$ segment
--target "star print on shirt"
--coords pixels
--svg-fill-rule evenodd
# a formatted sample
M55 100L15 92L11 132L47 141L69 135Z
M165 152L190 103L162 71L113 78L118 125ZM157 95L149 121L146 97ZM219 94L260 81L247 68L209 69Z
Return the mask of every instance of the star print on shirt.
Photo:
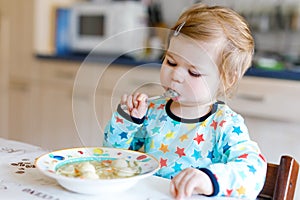
M223 115L223 111L222 110L218 110L220 111L217 111L216 116L218 117Z
M241 187L237 189L238 194L240 195L244 195L246 193L246 189L242 186Z
M165 121L167 121L167 117L168 116L164 115L160 117L159 120L160 122Z
M159 133L160 127L153 127L155 128L151 129L153 133Z
M186 126L188 130L189 131L195 129L196 125L194 124L186 124Z
M121 145L119 143L115 142L114 145L116 147L120 147Z
M168 145L161 144L161 147L158 149L160 150L164 153L169 152Z
M133 139L134 138L130 138L126 143L127 144L131 144L132 141Z
M104 132L104 138L107 139L108 137L108 132Z
M114 127L110 125L110 131L112 134L115 128Z
M192 140L195 140L198 144L198 145L203 141L205 141L203 137L203 134L199 135L197 132L197 136Z
M238 157L239 158L247 158L248 156L248 154L243 154Z
M175 171L175 172L183 170L181 168L182 164L180 164L176 162L175 161L175 166L174 164L173 168Z
M126 139L128 139L127 134L126 132L123 132L118 135L121 137L121 140L125 138Z
M227 195L225 196L230 197L233 191L232 189L228 189L226 190L227 194Z
M183 134L180 138L181 143L182 142L187 139L188 139L188 135L187 134Z
M254 175L256 171L256 170L254 166L252 165L248 165L246 166L250 169L248 170L253 173Z
M155 106L155 104L151 102L149 105L149 108L154 108Z
M177 125L180 124L180 122L173 120L172 122L175 127Z
M167 165L167 159L160 158L160 164L161 168L164 167L168 166Z
M228 145L228 144L227 142L226 144L223 148L223 153L224 153L232 146Z
M184 148L181 148L177 147L177 149L175 153L179 155L179 157L186 156L186 154L184 152Z
M259 156L265 163L266 161L265 157L261 154L259 154Z
M150 148L154 149L155 148L155 144L153 139L150 144Z
M169 139L174 138L174 132L170 131L171 132L168 132L165 136L166 139Z
M160 109L164 109L165 105L166 104L160 104L158 108L157 107L158 111Z
M122 119L118 117L116 117L116 123L122 123L123 125L123 119Z
M206 120L202 122L200 126L203 127L207 127L207 121Z
M227 120L222 120L219 124L220 127L224 127L223 126L226 121Z
M126 128L130 131L134 130L136 127L135 126L131 124L132 125L127 126Z
M240 128L240 126L235 127L234 125L233 127L233 131L231 132L236 133L239 135L242 133L243 133Z
M192 157L194 157L196 161L201 158L201 151L194 150L194 154L193 152Z
M213 120L210 126L214 128L214 130L216 130L218 123L219 122L217 122L214 120Z
M207 158L211 159L212 160L214 158L213 151L209 151Z
M155 114L153 114L148 117L149 120L153 120L156 119L157 115Z

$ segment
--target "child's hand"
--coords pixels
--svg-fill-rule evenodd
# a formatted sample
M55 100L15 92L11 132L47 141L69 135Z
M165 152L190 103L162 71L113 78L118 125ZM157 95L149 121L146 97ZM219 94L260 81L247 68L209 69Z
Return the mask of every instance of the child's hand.
M147 111L148 107L148 105L146 101L148 97L146 94L135 93L132 95L126 95L128 94L123 95L120 103L122 104L120 105L126 105L128 113L133 117L138 118L140 119L144 117Z
M200 194L209 195L213 193L213 186L210 179L207 174L197 169L191 168L187 168L182 171L176 176L171 180L170 189L170 191L172 195L176 199L181 199L189 197L193 194Z

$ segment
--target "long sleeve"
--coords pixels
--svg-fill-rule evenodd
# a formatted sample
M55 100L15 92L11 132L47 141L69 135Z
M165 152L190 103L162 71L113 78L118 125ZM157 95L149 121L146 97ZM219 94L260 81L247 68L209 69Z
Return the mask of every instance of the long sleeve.
M144 137L143 128L142 124L135 123L126 112L122 112L119 107L118 111L114 112L111 119L106 126L104 130L104 136L103 145L109 147L128 149L137 150L141 148L144 144Z
M217 141L213 152L211 155L212 163L207 167L215 176L219 185L219 192L218 196L232 196L250 199L255 199L258 194L263 187L266 174L267 163L261 153L257 144L250 140L247 129L242 118L239 115L235 114L221 122L217 128Z

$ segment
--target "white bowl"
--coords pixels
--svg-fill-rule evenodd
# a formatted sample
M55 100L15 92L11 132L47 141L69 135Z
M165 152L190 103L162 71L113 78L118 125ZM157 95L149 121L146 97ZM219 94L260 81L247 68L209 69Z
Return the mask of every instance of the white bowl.
M82 147L78 148L75 148L59 150L48 153L37 158L35 162L35 166L44 174L52 178L56 179L59 184L65 188L71 191L84 194L91 194L112 193L125 191L133 186L140 180L144 178L148 177L152 175L158 170L160 166L158 161L153 157L147 154L135 151L112 148L100 147ZM130 161L138 161L141 168L141 172L137 175L130 177L125 178L107 179L98 179L94 180L90 179L83 179L63 176L56 173L57 169L64 164L89 160L101 160L117 159L121 158Z

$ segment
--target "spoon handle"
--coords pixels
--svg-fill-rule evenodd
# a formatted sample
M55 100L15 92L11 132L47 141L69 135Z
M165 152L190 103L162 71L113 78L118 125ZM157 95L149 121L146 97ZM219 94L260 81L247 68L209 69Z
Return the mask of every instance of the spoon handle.
M147 100L147 102L150 101L162 98L165 96L163 95L159 95L157 96L149 97ZM121 107L123 110L127 110L127 105L123 104L122 103Z

